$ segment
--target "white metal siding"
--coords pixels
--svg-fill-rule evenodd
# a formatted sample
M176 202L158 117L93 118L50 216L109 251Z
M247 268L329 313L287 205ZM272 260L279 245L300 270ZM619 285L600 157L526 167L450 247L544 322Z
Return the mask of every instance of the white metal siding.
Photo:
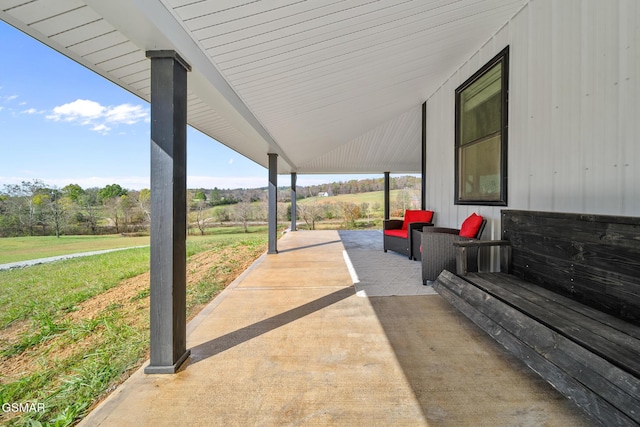
M491 219L484 237L498 237L501 207L454 206L454 129L455 89L504 47L510 44L510 70L508 168L508 208L638 216L640 212L640 22L640 2L633 0L604 1L568 0L532 0L433 94L427 101L427 207L436 211L438 224L457 227L473 210Z

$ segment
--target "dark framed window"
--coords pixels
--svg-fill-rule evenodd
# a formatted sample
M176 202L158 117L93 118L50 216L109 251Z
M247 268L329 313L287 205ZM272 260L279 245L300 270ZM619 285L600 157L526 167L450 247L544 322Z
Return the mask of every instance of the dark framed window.
M456 162L455 204L507 205L507 140L508 118L508 62L509 48L507 47L460 86L456 90L455 140Z

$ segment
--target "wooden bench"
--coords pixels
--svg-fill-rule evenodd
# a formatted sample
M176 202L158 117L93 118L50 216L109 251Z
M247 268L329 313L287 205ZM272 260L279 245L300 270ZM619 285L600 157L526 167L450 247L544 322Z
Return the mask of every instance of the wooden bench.
M457 275L445 270L434 283L434 288L446 299L561 392L603 425L640 425L640 218L594 215L502 210L502 241L457 242ZM483 246L501 246L501 273L468 273L467 257Z

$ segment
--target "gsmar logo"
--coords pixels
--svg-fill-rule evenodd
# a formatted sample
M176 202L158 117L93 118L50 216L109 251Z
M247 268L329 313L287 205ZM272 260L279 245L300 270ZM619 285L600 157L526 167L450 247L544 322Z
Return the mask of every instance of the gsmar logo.
M14 412L15 413L40 412L45 412L45 403L31 402L17 403L2 403L2 411L6 413Z

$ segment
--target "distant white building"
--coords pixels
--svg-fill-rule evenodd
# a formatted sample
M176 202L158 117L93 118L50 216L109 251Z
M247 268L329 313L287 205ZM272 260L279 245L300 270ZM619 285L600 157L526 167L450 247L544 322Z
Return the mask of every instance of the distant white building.
M319 192L318 195L318 197L329 197L329 193L327 192Z

